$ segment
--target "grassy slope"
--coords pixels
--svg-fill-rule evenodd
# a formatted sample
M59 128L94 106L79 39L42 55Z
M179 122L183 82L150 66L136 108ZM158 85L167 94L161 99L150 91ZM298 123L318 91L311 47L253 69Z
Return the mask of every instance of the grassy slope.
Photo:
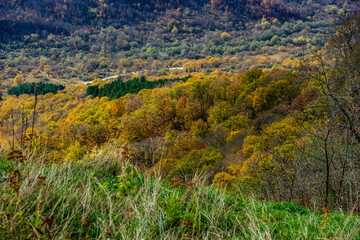
M0 160L0 239L23 239L27 238L58 239L190 239L352 239L360 239L360 220L358 216L336 213L320 213L305 209L290 203L282 203L264 202L226 192L204 184L198 179L194 179L190 184L174 183L166 183L155 177L146 178L134 171L125 160L125 154L112 146L107 149L95 152L79 163L56 165L45 165L39 160L29 160L27 164L15 163L4 159ZM22 174L18 193L9 187L9 181L6 176L10 167L18 168ZM119 181L130 187L119 187ZM46 176L46 180L40 180L38 176Z

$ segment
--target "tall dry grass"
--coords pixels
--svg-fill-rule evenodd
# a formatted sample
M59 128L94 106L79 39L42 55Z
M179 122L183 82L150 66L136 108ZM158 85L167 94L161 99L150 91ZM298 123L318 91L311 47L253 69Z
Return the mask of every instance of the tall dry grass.
M175 181L165 182L158 177L146 177L131 166L128 154L112 145L88 155L80 163L64 162L60 164L47 164L39 158L33 160L30 153L27 156L29 160L23 163L11 162L9 168L9 160L1 159L2 170L11 174L0 174L0 239L6 239L358 239L360 235L360 217L347 214L324 212L314 212L289 203L275 203L246 198L205 184L205 178L197 176L190 182ZM122 180L125 185L129 185L126 190L121 190L119 186ZM18 169L21 176L16 175L10 168ZM15 181L19 185L10 184Z

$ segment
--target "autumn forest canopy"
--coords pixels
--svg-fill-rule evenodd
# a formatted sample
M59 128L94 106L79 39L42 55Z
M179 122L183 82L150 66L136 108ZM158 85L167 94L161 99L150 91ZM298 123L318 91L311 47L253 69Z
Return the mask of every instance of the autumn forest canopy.
M178 1L48 0L0 2L0 239L226 239L360 239L360 80L360 18L358 1L288 0Z
M3 16L1 20L1 31L3 40L16 36L25 32L31 33L45 31L56 34L65 33L66 35L82 26L91 27L103 27L111 25L117 28L123 25L135 24L145 20L155 20L158 15L171 10L190 11L202 13L205 8L220 10L220 14L224 14L230 20L238 23L250 19L260 19L264 16L271 18L278 18L282 20L291 18L300 19L305 17L309 8L301 8L306 1L291 1L285 0L267 1L257 0L249 1L245 0L227 1L186 1L182 0L160 1L136 1L130 0L124 1L104 0L106 1L83 0L79 1L35 0L28 0L24 1L4 2L0 4L0 11ZM216 13L204 13L212 18L217 18Z

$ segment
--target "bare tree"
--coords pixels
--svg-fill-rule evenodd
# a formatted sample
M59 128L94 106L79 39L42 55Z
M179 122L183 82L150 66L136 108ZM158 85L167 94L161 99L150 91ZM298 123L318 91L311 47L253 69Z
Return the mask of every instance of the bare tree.
M318 82L327 101L328 101L331 111L336 111L341 120L345 124L359 144L360 144L360 84L360 15L347 19L334 36L331 38L326 46L326 51L315 54L315 60L318 64L303 64L303 66L312 72L310 78Z
M323 196L323 204L327 207L336 207L340 209L346 208L348 210L352 209L360 211L358 195L359 191L359 162L356 152L360 147L360 34L360 14L352 18L346 19L335 35L328 42L325 50L316 52L308 59L302 63L298 73L303 79L310 82L319 89L321 94L316 107L321 109L321 115L317 116L311 129L306 130L306 134L310 139L307 149L305 150L306 160L310 162L310 167L302 167L303 178L310 177L315 184L323 186L324 192L318 194Z

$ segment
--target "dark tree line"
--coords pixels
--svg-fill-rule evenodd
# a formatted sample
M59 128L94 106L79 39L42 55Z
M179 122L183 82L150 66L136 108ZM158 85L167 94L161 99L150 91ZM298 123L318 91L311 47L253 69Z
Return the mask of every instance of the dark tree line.
M38 93L36 94L43 95L49 93L55 93L61 90L65 89L65 86L63 85L47 83L26 83L15 87L13 87L8 90L8 94L10 95L14 95L18 96L24 94L33 94Z
M111 100L119 98L129 93L135 94L139 92L143 89L152 89L157 87L161 87L170 82L185 81L190 77L167 79L163 79L156 81L146 81L146 79L143 75L141 78L136 78L132 80L125 82L121 79L118 79L112 82L100 87L98 85L92 86L87 87L86 97L90 95L94 97L107 97Z

